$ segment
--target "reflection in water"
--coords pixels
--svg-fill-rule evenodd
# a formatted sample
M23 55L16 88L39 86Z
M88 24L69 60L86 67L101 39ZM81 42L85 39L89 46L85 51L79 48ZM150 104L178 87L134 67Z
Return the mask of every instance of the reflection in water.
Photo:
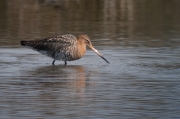
M81 94L85 93L84 89L86 85L86 78L87 78L85 70L83 66L67 65L69 66L59 65L53 66L53 65L51 66L46 66L39 68L38 68L34 71L33 71L28 75L33 75L34 80L38 81L38 82L42 87L42 89L51 88L63 88L74 87L76 89L75 92ZM84 96L79 96L82 97Z
M58 111L54 111L57 110L63 110L63 108L67 108L65 103L69 102L69 103L73 105L73 99L76 98L78 99L75 99L80 101L78 103L77 101L77 106L83 105L85 96L86 77L87 79L85 70L83 66L70 66L58 65L56 66L47 66L39 68L32 72L33 78L37 81L38 89L40 91L38 95L38 98L34 100L36 102L41 105L37 105L37 108L45 113L49 115L57 115ZM49 109L53 109L54 110L49 110Z
M180 36L177 34L180 29L177 25L179 22L179 7L175 5L180 3L180 2L175 0L171 1L170 5L168 1L160 0L161 2L145 0L138 0L135 2L132 0L115 0L111 1L97 0L86 1L82 0L75 0L72 2L71 0L61 1L63 0L45 1L36 1L32 0L28 1L22 1L16 0L12 1L2 2L1 6L8 6L1 9L2 15L0 25L0 34L2 39L7 39L12 42L7 42L6 40L0 41L2 43L0 45L10 45L13 41L14 45L19 45L20 40L29 40L33 39L40 38L62 34L72 33L76 35L82 33L88 34L97 45L106 46L104 45L113 46L128 46L137 47L142 46L153 47L176 46L174 42L178 44L180 42L176 38ZM106 39L104 42L97 42L97 38ZM176 12L170 11L168 10L176 9ZM144 8L147 6L147 9Z
M47 116L52 116L63 115L67 116L70 114L74 115L81 114L82 110L78 110L75 108L80 107L78 108L85 106L90 99L85 99L87 94L89 98L90 97L91 91L87 91L87 87L91 87L91 83L92 83L87 76L85 68L82 66L76 66L70 65L66 66L62 65L57 65L53 66L44 66L39 68L29 70L25 69L20 73L25 76L20 76L20 81L18 84L18 80L14 79L13 83L11 84L11 88L15 87L15 89L12 93L12 89L8 90L6 95L8 96L9 94L8 102L13 100L12 105L20 104L18 105L24 105L25 107L18 106L16 107L11 108L10 111L14 112L13 115L17 115L17 117L22 116L27 110L29 113L33 113L33 115L27 117L34 117L46 115ZM4 104L9 105L9 102ZM6 111L8 112L9 111L5 108Z

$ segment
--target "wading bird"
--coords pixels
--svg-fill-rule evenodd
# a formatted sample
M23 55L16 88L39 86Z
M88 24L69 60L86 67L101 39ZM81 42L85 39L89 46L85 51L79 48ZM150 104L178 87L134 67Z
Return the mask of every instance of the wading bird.
M76 38L75 36L70 34L65 34L67 35L63 35L52 37L39 40L24 41L20 41L20 42L22 46L26 46L43 54L54 59L52 63L54 66L54 64L56 60L60 60L65 62L65 66L67 63L67 61L71 61L79 59L85 54L86 50L86 46L87 46L91 49L98 55L108 63L109 63L92 45L92 44L88 36L86 35L80 35Z

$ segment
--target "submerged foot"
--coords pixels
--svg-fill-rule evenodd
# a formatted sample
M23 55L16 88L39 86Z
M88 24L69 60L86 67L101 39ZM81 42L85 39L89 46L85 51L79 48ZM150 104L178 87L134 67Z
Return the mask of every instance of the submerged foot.
M54 65L55 61L56 60L53 60L52 65Z

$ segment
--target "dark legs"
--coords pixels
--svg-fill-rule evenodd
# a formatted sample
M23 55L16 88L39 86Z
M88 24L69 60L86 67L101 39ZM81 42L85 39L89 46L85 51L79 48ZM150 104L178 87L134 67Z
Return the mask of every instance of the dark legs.
M55 58L52 63L53 66L55 62Z
M52 63L53 66L55 62L55 58ZM64 65L68 65L67 64L66 60Z

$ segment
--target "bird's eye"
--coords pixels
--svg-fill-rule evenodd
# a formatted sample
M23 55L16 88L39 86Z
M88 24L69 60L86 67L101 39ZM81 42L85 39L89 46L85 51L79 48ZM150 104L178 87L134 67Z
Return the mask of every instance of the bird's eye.
M89 40L85 38L86 43L89 43Z

